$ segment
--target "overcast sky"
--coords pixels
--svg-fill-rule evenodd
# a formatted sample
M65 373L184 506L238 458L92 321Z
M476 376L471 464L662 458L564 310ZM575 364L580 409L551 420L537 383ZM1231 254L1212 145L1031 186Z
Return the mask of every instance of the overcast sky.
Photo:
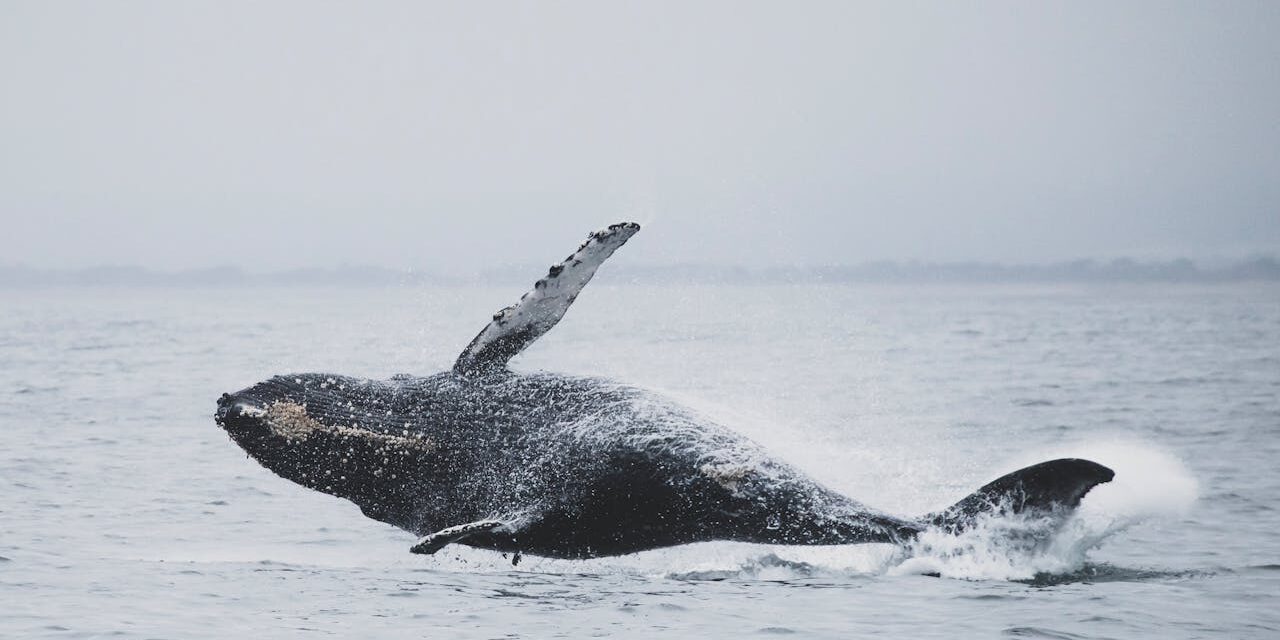
M627 218L647 227L625 251L634 263L854 264L877 259L972 260L1036 263L1084 257L1231 258L1280 250L1280 2L1100 2L764 3L18 2L0 0L0 263L50 267L131 264L167 269L231 264L253 269L356 264L459 270L560 259L588 230Z

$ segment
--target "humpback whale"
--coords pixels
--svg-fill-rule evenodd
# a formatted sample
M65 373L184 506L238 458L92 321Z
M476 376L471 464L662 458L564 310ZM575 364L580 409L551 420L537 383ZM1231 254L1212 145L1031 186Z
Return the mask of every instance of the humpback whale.
M605 260L640 230L637 223L618 223L593 233L514 304L499 311L460 354L451 370L424 377L401 375L384 381L317 373L280 375L218 399L215 421L248 455L284 479L354 502L365 515L420 536L412 552L430 554L452 543L506 552L575 559L615 555L700 541L725 540L791 545L828 545L877 542L905 545L930 528L958 534L983 518L1015 514L1062 523L1094 485L1112 480L1112 470L1085 459L1055 459L1004 475L943 511L914 517L883 513L822 485L736 432L660 396L613 380L548 373L519 373L507 367L512 358L556 325Z

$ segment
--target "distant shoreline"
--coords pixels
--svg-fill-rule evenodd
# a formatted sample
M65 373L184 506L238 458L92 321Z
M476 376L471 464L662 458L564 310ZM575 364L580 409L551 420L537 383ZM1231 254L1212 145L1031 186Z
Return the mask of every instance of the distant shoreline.
M707 284L714 285L947 283L970 284L1133 283L1195 283L1280 282L1280 260L1264 256L1215 268L1203 268L1186 259L1161 262L1142 262L1126 259L1106 261L1084 260L1042 265L1008 265L988 263L871 262L857 265L816 267L746 267L691 264L664 266L609 266L610 280L647 284ZM469 275L446 275L426 271L363 266L297 269L271 272L250 272L233 266L179 271L165 271L133 266L107 266L77 269L43 269L17 265L0 267L0 288L141 286L223 287L230 286L303 286L326 285L355 286L434 285L499 285L532 283L544 266L507 266Z

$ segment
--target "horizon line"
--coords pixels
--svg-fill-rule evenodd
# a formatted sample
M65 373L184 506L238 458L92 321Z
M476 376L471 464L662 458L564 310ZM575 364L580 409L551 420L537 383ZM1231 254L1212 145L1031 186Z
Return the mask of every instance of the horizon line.
M852 264L816 265L744 265L691 262L660 265L618 264L609 268L616 276L655 283L743 284L893 282L1006 282L1010 283L1087 282L1199 282L1280 281L1280 260L1272 256L1260 256L1206 268L1187 258L1145 261L1121 257L1108 260L1086 259L1035 264L964 261L943 262L879 260ZM527 281L545 268L524 264L506 264L468 273L450 273L418 268L396 268L356 264L342 264L323 267L299 267L257 271L234 265L177 269L159 269L137 265L104 265L68 268L34 267L20 264L0 264L0 286L101 285L196 285L311 284L384 285L434 282L438 284L501 284Z

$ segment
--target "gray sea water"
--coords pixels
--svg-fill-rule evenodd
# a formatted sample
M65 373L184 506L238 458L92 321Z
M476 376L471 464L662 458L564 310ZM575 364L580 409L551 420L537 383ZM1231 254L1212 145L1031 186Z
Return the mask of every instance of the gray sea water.
M1118 477L1087 496L1077 519L1050 548L1031 556L1007 552L991 537L906 554L884 545L797 549L714 542L580 563L527 557L517 568L499 554L452 546L431 557L410 555L413 536L362 516L353 505L281 480L244 455L213 422L214 399L276 373L319 370L376 378L443 370L496 309L519 297L520 287L341 289L237 288L56 288L0 291L0 636L8 638L445 637L451 638L647 636L666 631L705 638L797 634L802 637L1280 638L1280 289L1274 285L682 287L608 283L603 272L558 327L516 361L515 368L608 376L669 395L744 433L837 489L890 513L919 514L947 505L1004 472L1051 457L1078 454L1114 467Z

